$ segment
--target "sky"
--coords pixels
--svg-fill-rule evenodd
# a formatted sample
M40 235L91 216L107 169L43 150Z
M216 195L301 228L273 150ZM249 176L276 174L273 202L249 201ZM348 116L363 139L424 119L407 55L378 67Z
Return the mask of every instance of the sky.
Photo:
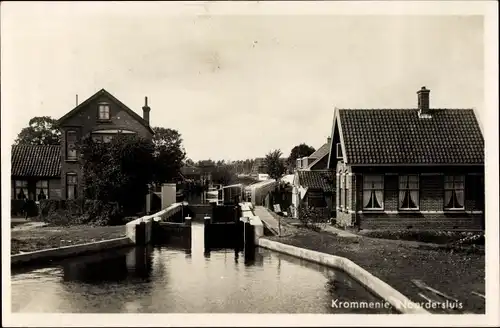
M2 137L12 141L32 117L44 115L58 118L74 108L77 93L80 103L103 88L141 115L145 95L149 99L151 125L176 129L181 133L188 158L194 159L233 160L262 157L271 150L280 149L286 157L294 146L304 142L318 149L325 142L331 131L334 108L413 108L417 106L416 90L425 85L430 91L431 107L475 108L481 124L485 119L483 18L479 16L409 15L343 15L332 13L297 14L261 14L258 3L246 14L221 14L211 4L134 3L130 2L100 3L3 3L1 15L1 61L2 116L9 121L2 124Z

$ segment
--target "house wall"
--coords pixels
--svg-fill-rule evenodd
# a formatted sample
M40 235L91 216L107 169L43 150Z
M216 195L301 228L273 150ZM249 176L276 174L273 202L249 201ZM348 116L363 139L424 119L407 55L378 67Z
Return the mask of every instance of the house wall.
M328 163L328 156L325 156L313 166L309 169L312 170L322 170L327 169Z
M61 138L61 177L60 181L61 187L61 195L62 199L66 199L67 191L66 177L68 173L77 173L78 191L80 195L82 191L82 171L78 162L74 161L68 161L66 157L66 141L67 131L76 131L77 135L77 140L81 141L83 137L89 136L93 131L117 129L120 130L127 130L135 132L144 138L151 139L152 135L148 128L142 124L111 99L104 95L102 95L81 108L79 112L65 120L61 126L62 133ZM109 104L110 108L110 120L106 122L98 121L98 103L105 102Z
M82 127L82 133L85 135L94 130L100 130L117 129L134 131L145 138L151 138L152 136L148 128L143 125L128 113L118 104L117 104L111 99L104 95L102 95L81 108L79 112L65 120L62 127L64 128L73 126L78 127ZM98 103L105 102L109 104L110 108L110 118L109 122L100 122L98 119ZM142 118L142 109L139 114Z
M30 178L24 177L11 177L11 199L16 199L17 195L13 195L15 183L16 180L23 180L28 182L28 195L25 195L30 199L37 200L36 189L36 183L41 180L48 181L49 194L47 195L49 199L61 199L60 197L61 179L52 177L48 178L38 177L34 178L28 177Z
M353 209L356 207L357 202L355 189L352 187L356 185L355 175L354 177L350 166L346 165L341 161L337 161L336 178L336 191L335 195L336 213L336 221L338 225L345 227L350 227L354 225L354 220L355 218ZM341 197L343 197L343 193L341 190L341 181L344 176L348 187L348 192L344 194L346 201L341 203Z
M347 181L353 186L349 191L347 199L347 208L337 206L337 222L344 226L362 229L415 229L476 230L484 228L484 173L482 167L408 167L396 169L378 168L356 168L352 168L339 162L337 169L337 174L349 173ZM362 199L363 195L363 174L384 174L384 209L380 211L364 211ZM465 175L465 209L461 211L444 211L444 176L448 174ZM399 174L419 174L419 210L413 211L398 210L399 198ZM337 183L337 191L340 191L340 183Z

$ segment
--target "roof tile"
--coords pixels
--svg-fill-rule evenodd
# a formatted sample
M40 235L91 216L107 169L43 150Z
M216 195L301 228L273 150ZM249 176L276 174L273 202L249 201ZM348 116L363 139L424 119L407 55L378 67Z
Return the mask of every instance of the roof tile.
M12 146L11 161L11 176L24 177L60 177L61 171L61 149L59 145L17 145Z
M316 170L312 171L300 170L297 171L300 185L306 188L317 189L321 189L327 192L333 192L335 189L335 175L333 171L329 170Z
M484 164L484 140L478 122L472 109L433 109L431 118L419 118L417 109L339 109L339 115L348 164Z

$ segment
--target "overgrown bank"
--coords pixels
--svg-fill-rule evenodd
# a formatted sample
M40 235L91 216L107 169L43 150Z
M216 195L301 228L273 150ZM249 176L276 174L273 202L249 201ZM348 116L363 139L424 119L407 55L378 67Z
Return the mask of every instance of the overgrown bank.
M475 292L484 295L485 287L485 259L484 254L461 252L445 249L422 249L401 241L362 237L354 238L344 238L325 232L316 232L309 229L299 228L292 234L285 237L269 237L271 240L303 248L348 258L389 284L415 302L426 302L420 295L423 291L412 282L412 280L420 280L435 289L459 300L464 308L456 312L429 309L432 312L443 313L459 313L463 312L484 313L485 309L485 302L483 298L472 293Z
M18 230L11 230L11 255L18 254L22 252L29 252L72 245L82 244L87 243L124 237L126 236L125 226L99 226L78 225L74 226L54 227L55 226L38 227L34 229Z

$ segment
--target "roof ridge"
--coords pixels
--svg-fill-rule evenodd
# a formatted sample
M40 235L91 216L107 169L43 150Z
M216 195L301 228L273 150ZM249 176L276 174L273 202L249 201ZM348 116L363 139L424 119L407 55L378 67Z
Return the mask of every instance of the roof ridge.
M415 111L419 110L418 108L400 107L385 107L387 108L381 107L366 108L356 107L350 107L348 108L337 108L337 110L415 110ZM456 107L458 108L450 107L438 107L436 108L431 108L428 110L474 110L474 108L462 107Z
M13 147L58 147L59 149L60 145L61 144L56 145L38 144L14 144L10 146Z

